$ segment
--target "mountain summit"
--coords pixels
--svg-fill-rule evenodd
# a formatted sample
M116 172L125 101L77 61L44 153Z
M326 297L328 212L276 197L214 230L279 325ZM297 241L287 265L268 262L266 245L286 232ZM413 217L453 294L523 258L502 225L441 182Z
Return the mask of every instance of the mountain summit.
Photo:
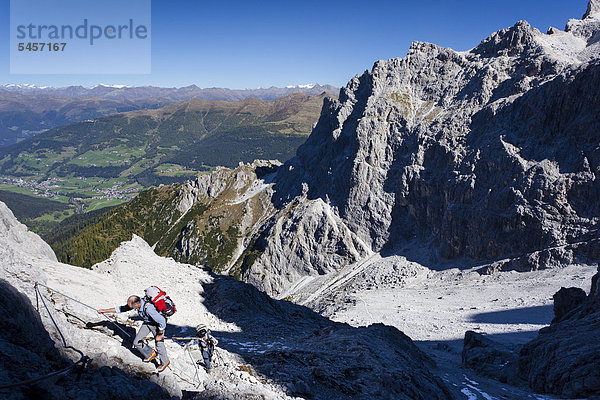
M600 1L598 0L590 0L585 14L582 19L592 18L596 17L597 19L597 14L599 14L600 12Z

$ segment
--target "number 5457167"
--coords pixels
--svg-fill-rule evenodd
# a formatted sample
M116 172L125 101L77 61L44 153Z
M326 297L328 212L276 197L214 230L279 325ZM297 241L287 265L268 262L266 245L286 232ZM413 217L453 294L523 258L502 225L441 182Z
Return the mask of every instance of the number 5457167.
M66 47L66 43L41 42L41 43L32 42L24 43L20 42L22 43L18 43L18 51L28 51L32 52L45 51L64 51L65 47Z

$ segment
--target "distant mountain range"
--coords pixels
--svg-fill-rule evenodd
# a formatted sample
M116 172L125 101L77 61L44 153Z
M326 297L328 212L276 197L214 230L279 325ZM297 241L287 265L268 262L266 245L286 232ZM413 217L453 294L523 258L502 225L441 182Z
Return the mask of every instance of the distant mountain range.
M80 122L100 116L141 109L154 109L173 103L169 100L148 98L144 99L113 99L98 97L89 98L83 97L72 98L55 96L48 93L23 93L16 91L0 90L0 147L7 146L36 135L49 129L76 122Z
M175 102L195 98L206 100L240 101L250 97L254 97L264 100L273 100L294 93L301 93L311 95L318 95L324 92L336 94L340 89L330 85L310 84L285 86L284 88L276 87L248 89L208 88L199 88L196 84L179 88L167 88L151 86L143 86L139 87L122 85L107 85L101 84L90 87L72 86L57 88L46 86L37 86L30 84L17 85L13 84L0 85L0 91L24 94L44 94L54 96L77 98L99 97L109 99L138 99L159 98Z
M98 85L88 88L81 86L71 86L62 88L40 87L29 84L20 85L7 84L0 87L0 147L7 146L36 135L49 129L76 122L80 122L102 116L135 110L154 109L178 102L195 98L206 100L240 101L252 97L264 100L272 100L296 93L311 95L319 95L324 92L336 95L339 89L329 85L320 85L316 84L289 86L285 88L276 87L241 90L218 88L201 89L194 85L180 88L163 88L150 86L142 87L132 87L121 85Z
M52 129L16 144L0 149L0 177L5 183L22 185L51 197L62 196L87 199L97 197L128 198L144 187L164 183L171 183L195 177L199 172L211 170L214 166L236 166L240 162L250 162L256 158L286 160L293 156L296 150L306 139L318 119L325 95L313 96L297 93L271 101L250 98L237 102L191 99L154 110L141 110L101 117Z

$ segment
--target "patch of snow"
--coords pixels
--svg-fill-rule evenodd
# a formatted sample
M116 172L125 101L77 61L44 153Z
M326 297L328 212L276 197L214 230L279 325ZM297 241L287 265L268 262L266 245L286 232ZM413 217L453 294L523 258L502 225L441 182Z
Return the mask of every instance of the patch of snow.
M477 385L475 386L479 385L478 383L474 381L469 379L465 374L464 376L464 380L468 383L472 385Z
M12 89L16 90L19 89L23 90L44 89L48 89L52 87L48 86L38 86L34 84L5 84L1 87L3 87L7 89Z
M289 85L285 87L290 89L292 89L290 88L305 89L310 89L314 88L317 84L313 83L311 84L307 84L293 85Z
M472 392L468 389L466 388L462 388L461 391L467 398L467 400L477 400L477 395Z
M92 89L99 87L115 88L119 89L124 88L130 88L131 86L119 84L107 84L99 83L101 84L94 85L89 88Z
M468 382L470 382L466 384L466 387L475 391L481 395L485 400L495 400L495 398L493 397L478 388L479 387L474 386L479 384L475 382L467 379Z

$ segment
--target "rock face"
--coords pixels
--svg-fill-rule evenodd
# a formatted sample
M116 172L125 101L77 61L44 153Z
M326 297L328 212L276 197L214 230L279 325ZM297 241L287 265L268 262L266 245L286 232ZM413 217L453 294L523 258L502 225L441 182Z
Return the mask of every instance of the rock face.
M32 262L37 259L56 261L56 257L50 246L42 240L34 233L29 231L26 226L18 222L9 208L2 202L0 202L0 242L5 249L0 255L0 261L7 264L16 259L26 260Z
M370 251L332 209L330 205L319 199L311 201L301 201L284 217L280 214L273 225L268 227L268 232L262 234L268 238L254 245L252 249L260 249L260 254L254 264L242 265L242 278L269 293L278 294L282 290L305 276L317 274L321 275L338 270L341 266L360 260ZM262 243L264 248L259 248Z
M406 335L394 328L378 325L360 328L333 322L304 307L282 300L274 300L250 285L222 275L214 275L201 268L158 256L142 238L135 236L115 250L109 259L97 264L90 270L58 263L41 240L17 222L5 206L0 202L0 225L11 228L0 236L0 258L7 281L0 280L0 310L3 329L0 333L0 385L21 381L67 367L80 358L80 351L92 360L78 383L74 373L58 381L51 381L10 392L10 399L45 397L51 399L164 398L235 399L288 399L299 396L317 399L370 397L408 399L453 399L455 394L432 370L435 364ZM154 365L144 363L131 348L131 340L139 323L132 315L118 314L113 324L97 314L96 309L123 304L130 294L139 294L149 285L157 285L166 290L177 305L178 312L168 320L167 337L193 336L195 325L206 323L220 342L210 374L195 364L203 357L192 344L189 353L174 340L165 340L171 364L167 371L157 376ZM36 300L32 285L37 281L53 289L42 288L41 293L48 310L40 303L40 313L31 306ZM28 241L37 252L23 253ZM51 315L60 332L55 327Z
M428 244L443 258L468 258L474 260L502 260L493 268L527 270L554 266L582 258L599 257L600 241L598 232L600 209L597 200L600 190L600 119L597 112L600 102L600 71L597 3L592 1L585 20L571 20L565 30L543 34L524 21L490 36L469 52L459 52L425 43L413 43L406 58L376 62L372 70L352 79L340 92L339 100L325 101L319 122L295 158L281 167L275 180L275 204L323 201L341 221L369 251L400 248L415 241ZM320 267L308 261L296 264L294 251L274 254L265 251L242 276L275 294L285 281L260 284L254 277L272 269L269 264L285 265L282 274L306 274ZM295 236L300 243L306 242L304 231L295 231L295 225L280 231L271 231L274 236ZM353 261L351 255L336 264ZM304 212L320 212L308 206ZM337 253L328 251L330 260Z
M600 299L595 292L583 300L579 299L580 295L577 291L575 303L580 302L578 306L570 304L573 308L568 312L560 306L560 312L567 312L563 315L556 315L552 324L548 327L541 329L538 337L521 349L518 362L518 370L519 376L527 381L532 389L541 392L576 398L600 395L600 361L598 357L600 350L600 333L598 329L600 322ZM593 283L598 281L600 272L593 277ZM563 294L554 298L563 298L565 291L563 287Z
M323 116L306 144L300 149L289 174L283 166L281 174L293 182L309 182L308 198L327 198L354 232L375 250L413 237L432 238L444 257L467 256L478 259L495 258L526 253L583 239L596 225L600 209L588 196L598 193L598 120L595 116L599 100L597 93L599 63L581 61L575 53L570 61L552 52L547 42L561 44L567 37L575 42L581 39L568 33L557 34L560 38L542 34L523 21L513 27L494 34L468 53L460 53L423 43L414 43L406 58L377 62L373 70L353 79L341 92L340 99L324 106Z
M0 289L2 293L0 300L0 318L3 328L0 334L0 350L3 356L0 360L0 386L39 377L71 366L81 356L76 352L63 348L62 342L47 315L36 311L31 302L34 298L34 282L47 283L47 275L43 272L44 266L58 264L50 247L16 220L4 203L0 202L0 261L4 279L0 280ZM43 380L30 385L18 386L0 390L0 397L10 399L44 398L51 399L110 398L121 399L145 396L160 399L172 398L165 390L155 383L138 379L127 374L121 369L121 365L116 365L112 368L107 367L103 369L93 368L86 371L79 382L75 379L77 375L71 372L60 379ZM74 334L63 316L59 318L55 317L58 324L66 333ZM67 336L68 343L73 344L73 338ZM46 299L52 310L54 311L53 303ZM103 351L108 349L102 345Z

